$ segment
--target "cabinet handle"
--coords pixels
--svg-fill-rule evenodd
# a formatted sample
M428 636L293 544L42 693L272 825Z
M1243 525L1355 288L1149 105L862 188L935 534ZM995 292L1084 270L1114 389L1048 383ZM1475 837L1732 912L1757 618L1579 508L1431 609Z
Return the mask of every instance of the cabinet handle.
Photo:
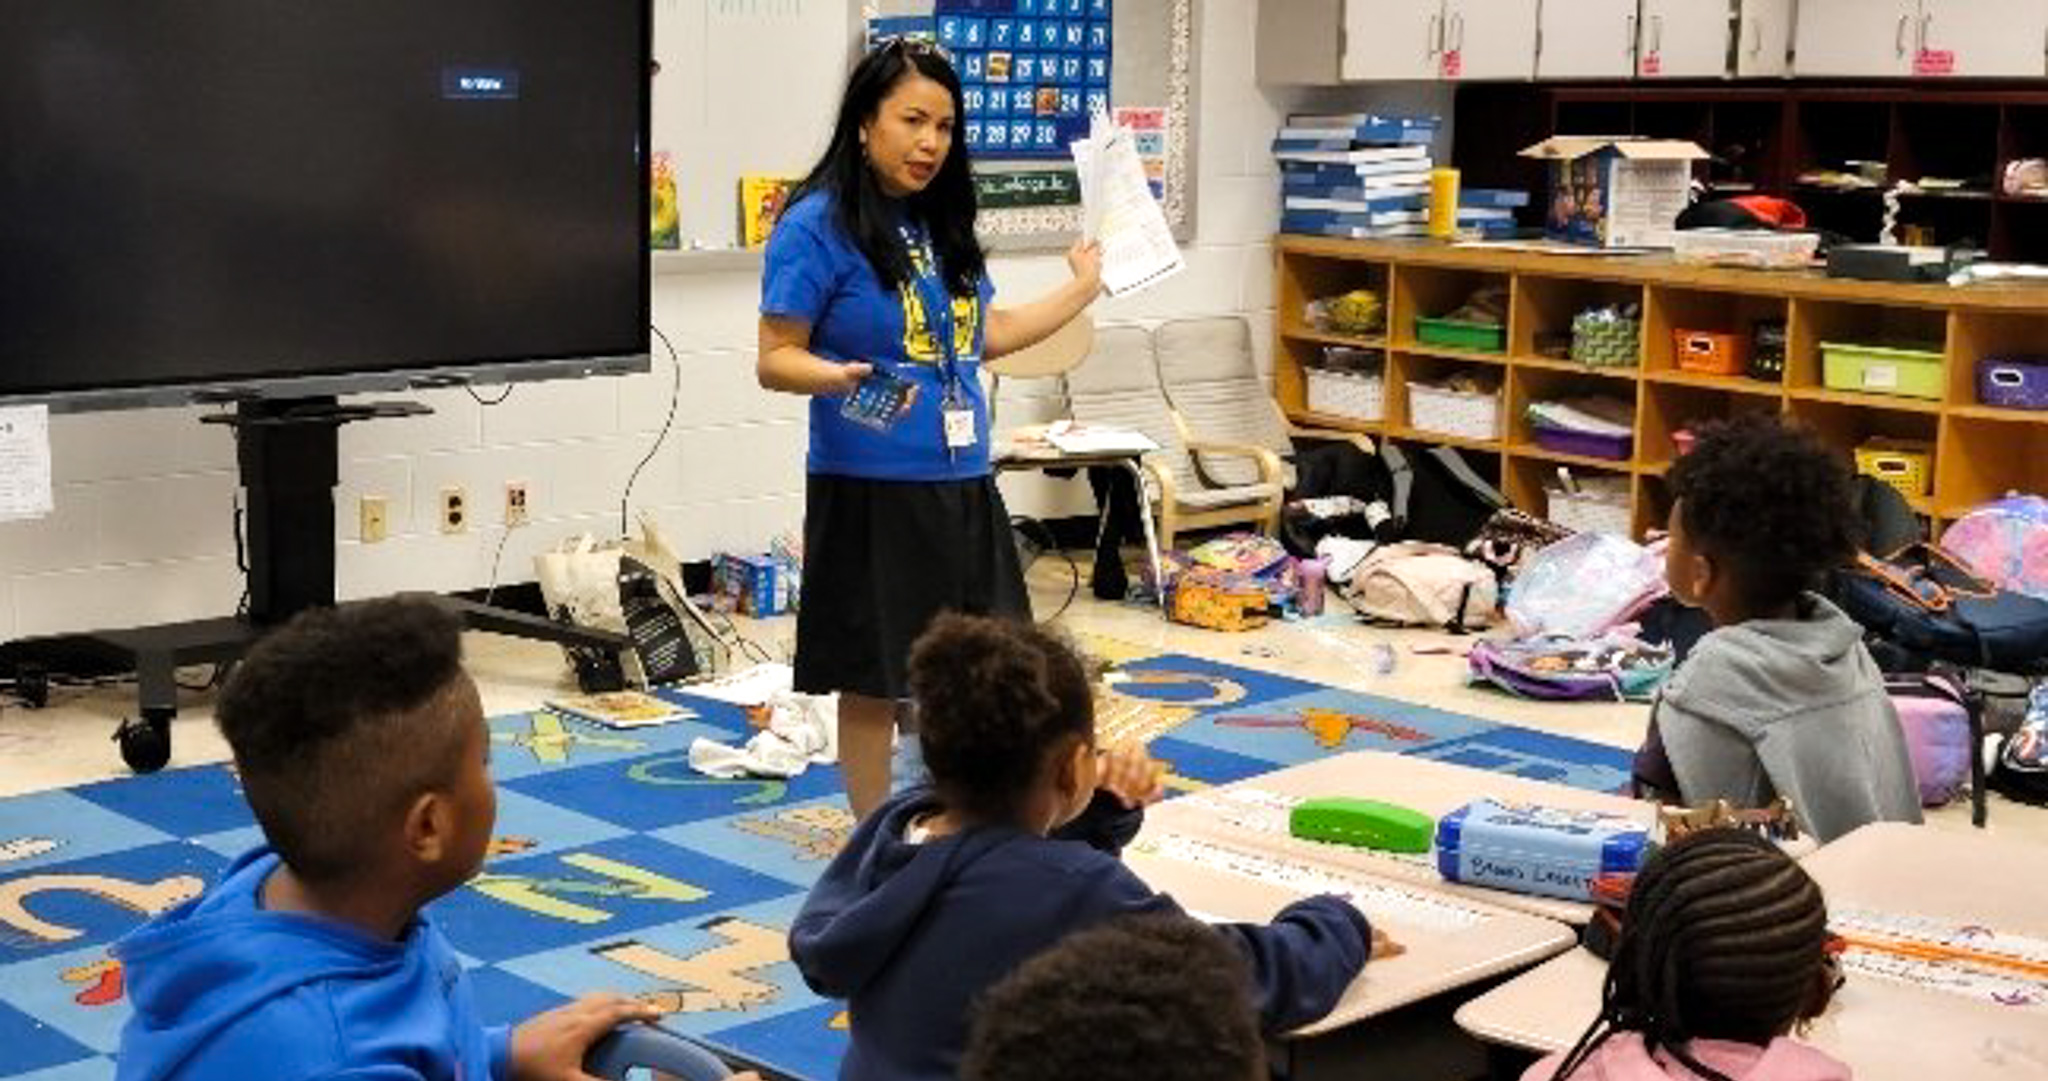
M1638 51L1638 17L1632 14L1627 17L1626 24L1626 46L1627 54L1632 58L1636 56Z
M1898 20L1895 32L1895 54L1901 56L1906 55L1907 50L1905 38L1908 25L1913 17L1902 13Z
M1653 32L1652 37L1652 53L1661 54L1662 36L1664 17L1660 14L1652 17Z
M1461 52L1465 41L1465 20L1461 12L1452 16L1451 25L1453 29L1451 49Z
M1426 57L1435 57L1440 51L1440 34L1442 27L1442 14L1431 15L1426 32Z
M1934 19L1934 14L1924 14L1920 20L1918 50L1922 52L1927 51L1931 38L1931 25Z
M1752 43L1748 53L1754 58L1760 55L1763 42L1763 31L1761 22L1753 23L1751 28Z

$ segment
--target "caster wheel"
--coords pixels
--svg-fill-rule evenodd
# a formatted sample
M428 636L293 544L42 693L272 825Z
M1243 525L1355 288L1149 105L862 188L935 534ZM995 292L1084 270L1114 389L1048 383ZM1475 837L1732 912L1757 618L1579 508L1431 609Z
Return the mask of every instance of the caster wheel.
M115 735L123 761L135 772L144 774L156 772L167 764L171 749L170 728L167 720L125 720Z

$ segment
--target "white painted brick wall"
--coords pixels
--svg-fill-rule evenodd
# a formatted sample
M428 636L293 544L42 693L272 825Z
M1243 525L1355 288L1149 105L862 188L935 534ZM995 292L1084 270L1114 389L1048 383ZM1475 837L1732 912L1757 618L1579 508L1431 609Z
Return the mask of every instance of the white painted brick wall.
M451 590L483 587L497 566L500 582L530 581L533 554L577 533L614 534L622 486L662 424L671 386L668 359L658 340L654 372L630 377L520 386L504 405L483 409L460 390L417 394L437 411L429 417L373 421L344 428L337 522L339 590L346 598L401 589ZM194 409L55 418L53 426L57 510L45 521L0 524L0 638L218 615L232 611L242 591L231 530L234 472L232 440L223 428L199 425ZM753 374L758 278L751 274L661 276L655 280L654 320L677 346L683 385L674 431L639 479L634 498L685 556L764 548L770 537L801 522L804 401L758 389ZM1358 93L1258 87L1249 50L1256 6L1243 0L1204 4L1201 63L1197 234L1181 277L1141 296L1097 306L1098 320L1151 322L1174 317L1236 313L1250 316L1262 367L1270 366L1273 231L1277 221L1277 176L1266 145L1289 110L1359 107ZM1042 515L1087 512L1086 484L1019 475L1004 481L1014 511ZM1004 299L1029 298L1063 280L1067 269L1058 255L1019 255L994 259L993 274ZM1054 419L1061 409L1047 385L1005 385L999 408L1003 426ZM358 499L377 494L387 499L389 540L368 546L356 540ZM472 525L459 536L437 530L442 488L465 488ZM501 522L504 484L526 482L532 524L506 537ZM1449 96L1439 90L1395 90L1402 104L1449 112Z

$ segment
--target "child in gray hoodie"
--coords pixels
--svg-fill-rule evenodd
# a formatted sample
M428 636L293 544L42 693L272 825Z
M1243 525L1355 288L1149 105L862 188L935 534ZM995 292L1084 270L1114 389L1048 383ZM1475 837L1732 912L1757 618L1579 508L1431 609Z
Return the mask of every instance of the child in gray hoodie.
M1634 768L1638 795L1691 804L1723 799L1739 807L1759 807L1779 794L1788 798L1804 827L1824 843L1873 821L1922 821L1916 785L1903 734L1860 627L1815 590L1829 571L1852 558L1856 545L1850 473L1836 455L1810 434L1770 417L1752 415L1708 429L1667 475L1674 500L1669 519L1668 578L1673 597L1708 613L1716 629L1704 636L1664 688Z

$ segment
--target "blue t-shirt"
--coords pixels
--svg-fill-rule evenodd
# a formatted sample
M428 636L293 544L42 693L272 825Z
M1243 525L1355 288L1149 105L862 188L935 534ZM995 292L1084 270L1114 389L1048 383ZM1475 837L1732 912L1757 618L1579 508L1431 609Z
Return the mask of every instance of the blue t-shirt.
M841 396L814 397L810 405L808 470L812 473L885 480L928 481L978 478L990 473L988 407L979 372L992 286L984 275L975 297L953 297L958 402L973 412L976 436L973 446L947 449L942 406L947 385L943 354L928 326L916 287L885 288L865 257L838 224L830 196L817 192L789 207L775 226L767 247L760 308L763 315L801 321L811 326L810 350L824 360L867 363L919 387L913 406L885 432L843 417Z

